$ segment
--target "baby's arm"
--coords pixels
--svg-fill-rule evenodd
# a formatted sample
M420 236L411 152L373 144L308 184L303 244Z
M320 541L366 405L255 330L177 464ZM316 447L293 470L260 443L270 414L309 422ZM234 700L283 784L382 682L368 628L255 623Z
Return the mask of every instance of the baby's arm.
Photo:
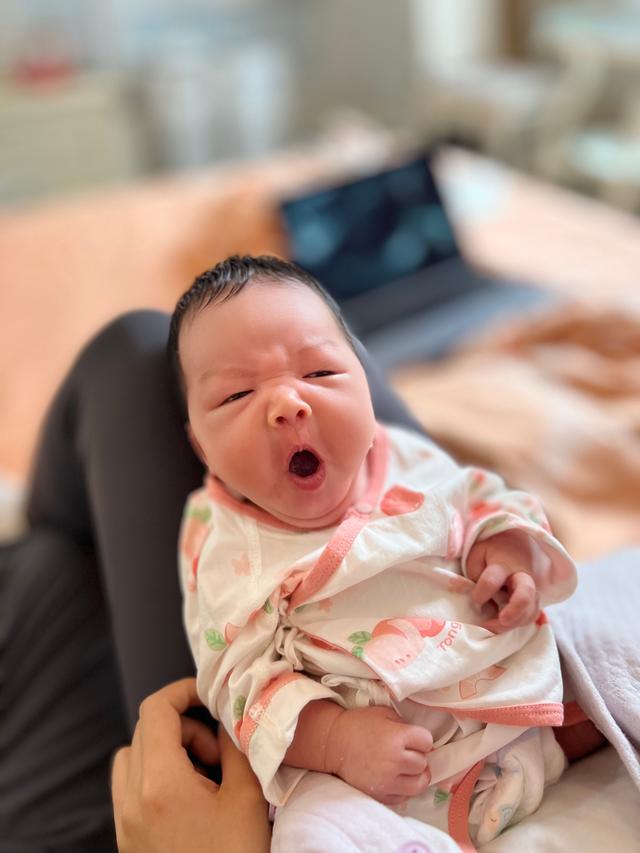
M503 630L530 623L538 615L540 603L547 604L562 600L573 592L576 582L576 571L572 560L552 533L541 506L535 497L524 492L508 489L500 477L490 472L469 468L462 471L466 487L457 493L464 529L462 556L464 574L477 584L473 597L479 605L494 600L500 610L487 625L491 630Z
M344 710L333 701L313 701L300 712L294 738L285 756L284 763L290 766L334 774L353 786L383 803L394 805L425 791L430 782L427 755L432 747L432 737L425 728L405 723L392 708L380 706Z

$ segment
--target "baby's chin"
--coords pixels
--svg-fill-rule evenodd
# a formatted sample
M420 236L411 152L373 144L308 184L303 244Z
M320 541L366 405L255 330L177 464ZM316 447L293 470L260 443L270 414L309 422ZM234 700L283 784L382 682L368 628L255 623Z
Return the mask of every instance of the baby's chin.
M325 528L339 524L344 518L347 511L361 499L366 487L366 476L364 468L350 481L346 479L341 481L341 487L337 489L335 481L332 486L325 482L317 491L300 493L290 500L279 502L276 496L272 508L263 507L268 512L282 522L302 530L309 530Z

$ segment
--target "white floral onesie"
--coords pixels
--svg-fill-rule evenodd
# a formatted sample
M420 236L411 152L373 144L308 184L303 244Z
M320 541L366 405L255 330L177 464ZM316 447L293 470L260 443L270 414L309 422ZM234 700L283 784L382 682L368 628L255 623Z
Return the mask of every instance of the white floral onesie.
M410 723L427 726L435 743L429 759L432 783L426 794L409 801L405 814L441 826L460 842L483 842L537 807L544 786L561 774L565 761L549 727L563 723L562 684L557 649L543 611L535 623L497 635L479 626L482 618L469 599L474 583L465 576L465 561L473 543L510 528L522 529L541 544L545 557L533 569L543 605L568 598L577 583L574 564L551 532L537 499L523 492L509 490L497 475L474 468L462 468L429 440L395 427L380 427L368 457L368 493L332 528L306 532L286 526L252 504L234 499L212 475L188 500L181 533L180 560L186 630L197 667L199 695L248 757L270 803L282 806L306 771L281 765L303 707L313 700L330 699L345 707L388 704ZM539 768L534 785L527 777L530 749L535 735ZM517 795L509 766L520 766Z

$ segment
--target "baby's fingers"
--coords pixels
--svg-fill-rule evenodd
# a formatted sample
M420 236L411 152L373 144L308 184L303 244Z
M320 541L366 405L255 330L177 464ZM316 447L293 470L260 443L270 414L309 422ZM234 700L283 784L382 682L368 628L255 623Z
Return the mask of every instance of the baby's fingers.
M531 623L535 618L539 609L539 604L537 592L534 580L530 575L524 572L518 572L509 578L509 584L511 591L508 602L500 612L498 619L501 625L506 628L520 627Z
M375 800L376 799L383 804L389 806L398 806L406 802L409 797L404 796L387 794L389 795L384 795L375 796Z
M431 781L431 774L427 767L421 774L415 775L399 775L394 781L392 794L396 796L409 797L417 796L427 790Z
M431 751L433 747L433 738L429 730L421 726L407 725L404 734L404 742L405 750L414 750L421 754L425 754Z
M385 792L375 797L381 802L386 805L397 806L412 797L420 794L427 790L431 781L431 775L428 768L421 773L414 775L402 774L393 779L388 788Z
M498 591L502 588L510 574L510 570L505 566L497 562L486 567L476 582L475 587L471 595L472 600L477 604L482 605L486 603L494 597Z
M411 749L407 749L402 756L401 760L398 765L398 767L402 774L417 775L425 771L428 765L428 756L424 752Z

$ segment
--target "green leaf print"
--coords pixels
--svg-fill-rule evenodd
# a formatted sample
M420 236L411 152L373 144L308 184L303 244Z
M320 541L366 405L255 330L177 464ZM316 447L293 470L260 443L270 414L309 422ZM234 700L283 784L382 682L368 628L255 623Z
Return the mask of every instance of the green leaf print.
M306 609L307 609L309 605L308 604L304 604L295 608L295 612L298 613L302 612Z
M371 640L371 634L366 631L359 631L352 634L348 637L348 642L359 644L363 644Z
M526 517L536 525L541 527L543 524L543 518L540 514L533 510L530 510L525 512Z
M450 797L450 793L438 788L434 794L434 804L441 804L447 801Z
M237 697L234 703L233 709L234 717L237 719L242 719L246 703L246 697L241 695Z
M272 614L274 609L269 598L267 598L263 605L263 610L268 614Z
M352 654L358 658L362 659L363 657L363 653L364 651L362 647L362 646L357 645L359 646L354 646L351 651Z
M209 506L203 505L205 506L194 506L188 509L187 513L187 517L191 518L195 518L205 523L209 521L211 517L211 510Z
M482 526L482 530L481 530L483 538L488 538L488 535L495 535L499 530L505 526L506 518L503 514L497 517L492 519Z
M205 638L208 646L215 651L220 651L226 648L227 644L224 639L223 635L218 631L214 629L209 629L205 631Z

